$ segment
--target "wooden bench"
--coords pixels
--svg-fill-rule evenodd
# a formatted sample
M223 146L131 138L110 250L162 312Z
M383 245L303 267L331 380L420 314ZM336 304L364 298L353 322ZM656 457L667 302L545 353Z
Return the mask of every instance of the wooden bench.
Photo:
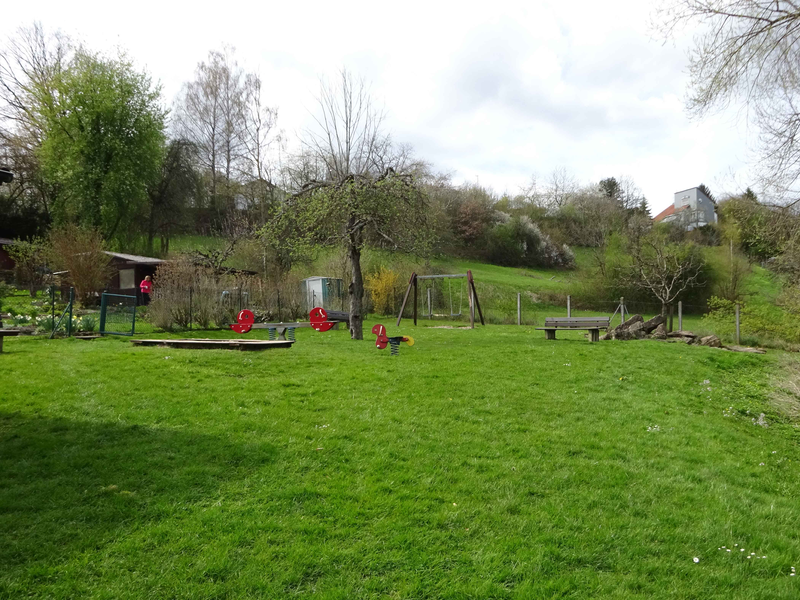
M4 337L9 336L18 336L21 332L18 330L6 330L0 329L0 353L4 352L3 351L3 341Z
M536 329L545 331L546 335L546 339L556 339L556 330L588 330L590 333L590 341L594 342L599 341L599 329L608 329L610 322L610 318L606 317L549 317L545 319L545 326Z

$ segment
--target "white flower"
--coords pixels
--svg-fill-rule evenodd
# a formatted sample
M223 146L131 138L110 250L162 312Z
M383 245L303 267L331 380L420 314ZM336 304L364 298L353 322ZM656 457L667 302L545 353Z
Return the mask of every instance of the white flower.
M694 563L699 563L700 559L698 557L694 557L693 559Z

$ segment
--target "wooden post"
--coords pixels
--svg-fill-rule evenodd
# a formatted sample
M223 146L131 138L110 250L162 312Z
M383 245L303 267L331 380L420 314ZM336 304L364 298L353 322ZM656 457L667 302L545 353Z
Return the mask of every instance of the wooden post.
M404 310L406 306L409 295L413 284L416 279L416 273L412 271L412 274L409 280L408 286L404 296L403 300L398 316L396 325L399 326L401 321Z
M736 333L736 344L739 345L740 343L740 304L736 303L735 307Z
M521 293L517 293L517 325L521 325Z
M474 302L474 296L473 291L471 288L469 291L469 295L470 325L471 329L474 329L474 324L475 326L474 319L475 315Z
M678 301L678 319L679 331L683 331L682 322L682 301Z
M570 318L571 318L571 297L569 294L567 297L567 317Z
M67 336L71 338L72 332L73 305L74 303L74 287L70 287L69 304L69 310L67 328Z
M431 289L429 286L427 290L427 295L428 313L429 319L432 319L431 295Z
M624 297L620 297L620 305L621 319L621 323L624 323L625 319L625 318Z
M418 281L416 277L414 277L414 294L413 315L414 325L417 326L417 320L418 298Z

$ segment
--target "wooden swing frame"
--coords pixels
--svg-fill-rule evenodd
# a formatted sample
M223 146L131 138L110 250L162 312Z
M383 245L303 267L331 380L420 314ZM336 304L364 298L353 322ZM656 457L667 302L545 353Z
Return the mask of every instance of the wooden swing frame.
M485 320L480 305L471 270L468 270L466 274L453 274L418 276L414 271L410 278L397 319L397 327L401 322L403 314L413 287L414 292L413 305L413 315L414 325L417 326L418 312L418 280L423 279L433 279L466 278L468 283L468 295L470 318L470 328L474 329L475 323L475 310L477 309L481 324L485 326Z

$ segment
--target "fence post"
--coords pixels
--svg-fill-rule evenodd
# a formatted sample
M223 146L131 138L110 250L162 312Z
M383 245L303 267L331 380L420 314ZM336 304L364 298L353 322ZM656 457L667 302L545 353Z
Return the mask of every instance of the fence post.
M427 292L427 303L428 307L429 319L432 319L432 315L431 294L431 289L432 288L428 287Z
M621 323L625 323L625 312L624 301L624 297L620 297L620 307L621 319Z
M193 313L193 289L191 286L189 289L189 327L190 331L192 329Z
M51 294L51 318L53 329L53 333L55 333L55 327L56 325L54 317L55 313L54 307L55 301L55 285L51 284L50 288Z
M673 325L674 305L670 303L668 310L669 316L669 320L668 331L671 332L673 331Z
M73 306L74 300L74 287L70 287L69 304L69 313L68 318L67 329L68 337L71 337L72 331Z
M102 335L105 330L106 313L107 305L107 298L104 292L101 297L101 308L100 317L99 331Z
M736 303L735 307L736 335L736 344L739 345L740 343L740 304Z
M571 316L571 297L569 294L567 297L567 317L570 318Z
M683 331L682 322L682 301L678 301L678 317L679 331Z
M517 325L521 325L521 293L517 292Z
M277 296L278 314L278 318L279 322L283 322L282 319L282 312L281 307L280 292L278 288L277 292Z

